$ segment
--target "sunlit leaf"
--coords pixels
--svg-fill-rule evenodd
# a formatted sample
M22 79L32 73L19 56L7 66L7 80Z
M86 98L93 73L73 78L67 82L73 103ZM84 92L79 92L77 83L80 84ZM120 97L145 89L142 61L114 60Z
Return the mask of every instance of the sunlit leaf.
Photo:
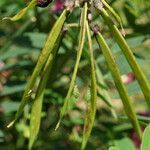
M126 150L128 148L130 150L136 150L136 149L134 145L130 139L126 137L126 138L121 139L119 140L115 140L114 143L115 143L115 147L119 149L120 150Z
M141 149L142 150L146 150L150 149L150 139L149 141L150 137L150 125L149 125L145 128L142 140Z
M108 149L109 150L121 150L118 148L113 146Z

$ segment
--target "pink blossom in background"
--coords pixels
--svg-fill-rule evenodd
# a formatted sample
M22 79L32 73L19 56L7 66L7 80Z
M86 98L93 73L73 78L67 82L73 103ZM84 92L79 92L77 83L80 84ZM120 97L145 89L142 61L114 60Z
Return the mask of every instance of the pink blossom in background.
M129 72L129 73L121 76L122 82L126 84L129 84L135 80L135 77L133 73L131 72Z
M58 13L63 9L64 5L63 4L65 0L55 0L55 2L53 6L52 5L52 9L53 13Z

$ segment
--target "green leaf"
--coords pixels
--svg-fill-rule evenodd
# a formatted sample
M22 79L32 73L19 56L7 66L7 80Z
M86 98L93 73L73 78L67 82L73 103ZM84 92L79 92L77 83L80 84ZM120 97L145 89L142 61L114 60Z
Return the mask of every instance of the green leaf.
M15 57L22 56L23 55L33 53L31 52L35 51L35 49L27 47L15 46L11 46L11 48L3 54L0 55L0 60L4 61L4 60Z
M110 107L113 117L117 119L117 116L112 104L111 99L111 98L107 89L106 82L105 84L104 78L100 69L96 63L96 68L97 82L102 86L98 86L97 89L98 93L98 97L99 95L101 99Z
M21 35L31 24L31 21L28 21L25 23L12 35L11 36L7 41L2 47L0 50L0 54L2 57L4 53L5 56L5 52L6 54L9 47L9 50L11 45L11 48L14 41L14 39ZM1 60L1 56L0 58Z
M28 32L24 34L23 33L23 37L28 38L31 43L31 46L37 48L42 48L45 42L46 38L47 35L45 33L33 32Z
M141 147L141 150L149 150L150 148L150 125L148 125L145 129L143 135Z
M150 121L150 117L148 117L137 115L138 120L145 123L149 123ZM119 119L123 120L127 120L129 119L125 116L121 116L120 118L119 116Z
M120 150L126 150L127 149L132 150L136 150L134 145L130 139L128 138L124 138L120 140L115 140L114 143L115 143L115 147L119 149Z
M1 143L4 142L4 138L5 136L2 130L0 130L0 141Z
M25 84L19 84L15 85L11 86L13 85L5 85L3 88L2 93L1 91L0 96L5 96L13 94L18 93L23 91L25 87Z
M33 65L32 61L30 61L26 60L28 61L24 60L22 61L20 61L16 63L12 64L12 63L4 65L1 69L0 67L0 71L10 70L11 69L16 70L14 69L22 68L28 66L32 66Z
M7 100L3 102L2 103L1 105L4 110L4 113L7 114L13 112L17 110L19 106L19 102L15 102Z
M108 149L109 150L121 150L118 148L113 146Z

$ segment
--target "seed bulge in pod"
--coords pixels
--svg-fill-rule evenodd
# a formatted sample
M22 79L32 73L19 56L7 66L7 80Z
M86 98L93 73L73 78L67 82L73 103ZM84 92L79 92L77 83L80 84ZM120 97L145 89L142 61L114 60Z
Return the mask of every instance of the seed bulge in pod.
M37 0L37 6L40 7L46 7L54 0Z

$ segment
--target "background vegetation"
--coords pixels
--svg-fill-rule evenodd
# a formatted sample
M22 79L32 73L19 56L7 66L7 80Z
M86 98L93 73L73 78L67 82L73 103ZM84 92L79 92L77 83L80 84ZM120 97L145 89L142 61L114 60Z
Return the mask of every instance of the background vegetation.
M17 12L25 6L25 1L21 0L11 1L13 0L1 0L0 3L0 84L0 149L4 150L27 149L27 143L29 136L30 103L25 109L23 116L12 128L8 129L6 126L14 117L14 115L18 108L23 92L25 85L31 74L35 65L40 52L45 42L48 33L59 15L61 11L61 0L59 0L48 7L43 9L39 8L32 9L24 18L17 22L2 21L2 18L6 16L11 16ZM81 61L75 88L72 97L72 104L69 113L65 117L59 129L56 132L54 129L59 118L59 112L67 92L68 87L75 61L78 35L78 29L74 28L68 30L68 33L63 40L53 68L53 75L48 81L43 104L42 115L42 122L39 136L34 146L35 149L53 150L54 149L71 149L78 150L81 144L84 119L85 115L86 107L85 99L88 100L88 96L84 98L85 92L88 88L88 85L90 81L89 72L89 66L87 58L86 48L87 44L85 46ZM124 113L121 101L115 88L113 80L104 60L103 55L99 53L98 45L94 41L94 52L97 68L98 76L101 78L100 70L102 73L105 81L108 85L101 85L99 82L99 86L112 102L120 121L116 121L112 115L109 107L104 98L99 93L97 101L97 110L95 124L87 149L92 150L98 149L102 150L106 150L109 146L114 145L122 150L127 150L127 145L129 150L139 149L140 143L138 138L132 129L132 127ZM126 34L126 40L132 49L136 59L142 68L147 77L150 79L150 19L150 4L149 0L109 0L109 3L121 16ZM138 84L127 62L116 43L112 40L112 36L102 19L95 13L94 18L94 22L98 22L101 27L101 31L105 37L117 59L117 63L121 72L123 81L126 85L129 93L132 98L137 114L147 117L148 118L139 117L144 120L143 127L143 131L150 118L150 112L149 112ZM69 18L69 22L74 22L79 21L80 12L77 9Z

